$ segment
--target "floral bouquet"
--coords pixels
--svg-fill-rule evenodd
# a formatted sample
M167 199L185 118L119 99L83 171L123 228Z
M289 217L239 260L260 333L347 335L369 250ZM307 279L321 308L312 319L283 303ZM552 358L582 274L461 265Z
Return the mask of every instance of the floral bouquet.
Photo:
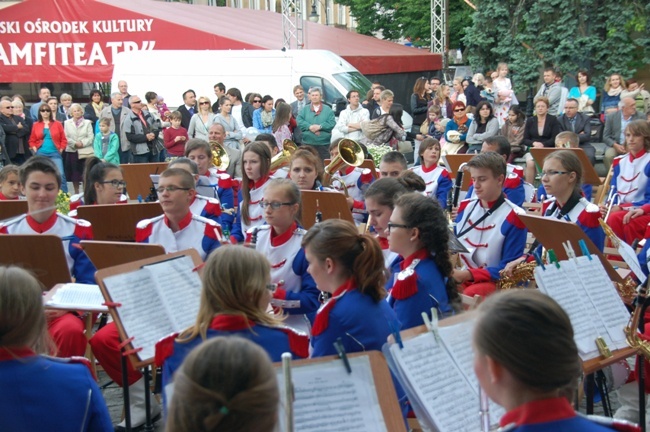
M60 190L58 194L55 202L56 210L60 213L66 215L70 212L70 195Z
M375 166L379 166L381 160L384 155L392 150L391 146L383 145L367 145L367 149L373 159Z

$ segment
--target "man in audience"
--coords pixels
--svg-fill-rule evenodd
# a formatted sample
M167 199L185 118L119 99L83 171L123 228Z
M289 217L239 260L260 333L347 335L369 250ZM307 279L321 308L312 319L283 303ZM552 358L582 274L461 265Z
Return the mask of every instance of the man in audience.
M573 132L578 135L580 142L579 148L583 149L590 161L592 165L595 165L595 148L590 144L591 136L591 129L590 118L586 115L578 111L579 103L577 99L571 98L566 100L564 107L564 114L559 117L558 120L563 131L568 131Z
M153 130L154 119L148 111L142 109L143 103L140 97L136 95L131 95L131 112L125 121L123 126L125 130L126 137L128 141L130 150L133 155L133 163L149 163L158 162L158 153L156 147L157 132Z
M216 114L220 113L220 106L219 101L226 93L226 88L224 84L220 82L214 85L214 92L216 99L216 100L212 106L212 112Z
M338 121L336 125L337 130L342 133L344 138L355 140L360 140L363 136L361 128L361 122L369 120L369 113L360 104L360 93L356 90L350 90L346 97L349 103L345 110L340 113Z
M407 169L407 160L401 152L397 151L390 151L382 156L379 166L379 170L380 178L391 177L399 177L401 173Z
M619 104L619 111L607 116L603 136L603 141L608 147L605 152L603 163L607 172L610 169L613 159L618 156L626 153L624 132L628 123L635 120L644 119L643 115L636 110L636 103L634 99L630 97L623 97Z
M535 99L541 96L546 96L549 100L549 105L548 114L555 116L557 116L560 110L559 106L562 94L561 83L556 80L556 74L554 69L548 66L543 73L543 80L544 82L540 87L535 97Z
M181 126L188 130L191 118L195 113L197 109L196 106L196 95L193 90L189 89L183 93L182 98L183 96L184 105L181 105L178 109L182 116Z
M373 100L363 106L369 111L370 119L378 118L379 114L378 115L381 101L381 94L386 88L382 86L378 86L373 88Z
M322 103L322 90L318 87L312 87L309 92L311 104L303 108L298 117L297 123L303 134L303 145L311 146L317 151L323 160L329 158L329 146L331 137L331 133L336 124L334 113L330 107Z
M132 158L129 142L126 136L126 130L124 127L125 120L129 117L131 110L123 106L123 98L122 94L118 92L111 93L111 105L104 108L100 114L99 118L106 118L110 120L110 130L118 136L120 144L119 155L121 164L131 163Z
M302 109L310 103L305 96L304 88L300 85L296 85L293 89L293 93L296 98L296 101L292 102L290 105L292 109L292 114L295 119Z
M430 86L432 94L435 95L439 88L441 83L441 79L437 77L434 77L430 79Z
M29 127L26 122L22 117L13 114L12 102L3 99L0 103L0 127L3 131L5 136L4 143L2 147L2 152L10 159L11 163L18 165L22 164L30 155L28 147L29 133Z
M386 90L381 91L379 99L379 104L377 108L370 114L370 119L375 119L379 117L384 114L388 114L393 103L394 99L394 93L390 90L386 89Z
M122 96L122 102L124 107L129 108L130 108L130 97L131 97L128 92L128 85L126 81L122 80L121 79L118 83L118 89L120 93Z
M47 100L51 97L51 93L49 88L45 86L41 86L39 91L39 95L40 101L32 105L30 109L30 113L31 117L34 122L38 121L38 114L40 106L44 103L47 103Z

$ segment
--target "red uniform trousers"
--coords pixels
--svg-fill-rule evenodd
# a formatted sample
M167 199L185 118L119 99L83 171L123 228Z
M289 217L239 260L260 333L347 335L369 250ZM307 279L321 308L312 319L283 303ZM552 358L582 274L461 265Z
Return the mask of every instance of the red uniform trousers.
M97 332L89 341L93 352L95 356L109 377L121 387L123 384L121 359L122 355L118 330L115 323L109 323ZM132 385L143 376L138 370L134 369L130 361L127 361L128 385Z
M67 313L57 318L48 321L48 330L58 350L56 356L64 358L75 356L81 357L85 355L87 343L85 332L85 326L83 320L72 313Z
M478 295L484 298L490 295L496 291L496 283L491 281L485 282L477 282L479 283L465 282L463 285L463 289L462 293L467 296L472 297Z
M619 238L628 244L632 244L636 239L640 240L645 238L646 229L650 220L650 215L645 214L632 219L626 224L623 223L623 217L629 212L626 210L619 211L610 213L607 223Z

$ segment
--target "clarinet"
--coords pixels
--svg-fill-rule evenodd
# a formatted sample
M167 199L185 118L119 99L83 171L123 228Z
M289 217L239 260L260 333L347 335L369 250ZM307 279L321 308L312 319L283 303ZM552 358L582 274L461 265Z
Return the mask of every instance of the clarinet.
M259 229L259 227L255 227L253 231L251 237L251 239L249 243L244 246L254 249L256 248L257 240Z
M465 171L465 167L467 163L460 164L460 166L456 175L454 185L452 189L453 193L452 206L457 208L460 195L460 193L464 177Z
M319 200L316 200L316 206L315 223L319 223L323 221L323 216L321 210L320 212Z

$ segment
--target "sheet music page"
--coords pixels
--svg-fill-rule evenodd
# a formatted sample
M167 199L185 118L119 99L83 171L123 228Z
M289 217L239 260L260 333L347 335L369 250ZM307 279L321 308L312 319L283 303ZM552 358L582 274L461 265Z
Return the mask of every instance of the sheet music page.
M294 424L296 432L365 432L375 432L388 431L380 407L370 361L367 356L349 357L352 373L348 374L341 360L337 360L294 367L291 371L295 397L294 408ZM284 380L281 368L277 368L277 376L281 394L284 394ZM284 406L281 406L279 414L281 421L281 430L286 430Z
M476 322L476 317L448 326L443 326L439 327L439 333L444 342L447 349L459 368L478 395L480 385L477 377L474 371L474 354L472 346L473 329ZM504 408L490 400L489 410L490 414L491 425L495 426L498 425L499 420L506 412Z
M590 307L586 307L588 300L579 294L580 292L571 279L569 279L566 272L552 264L547 264L545 270L539 265L535 270L535 278L541 291L553 298L568 314L572 324L574 332L574 339L579 350L580 356L584 361L599 356L595 340L599 335L593 321L596 312ZM563 266L564 262L559 264Z
M602 321L615 348L619 349L627 347L626 338L623 329L629 323L630 315L608 274L597 256L592 255L592 260L585 256L577 258L578 262L575 266L580 281L584 289ZM606 341L610 349L613 347Z
M176 331L166 312L153 280L149 271L141 269L137 271L111 276L104 279L104 284L113 301L121 304L117 311L123 326L128 336L134 338L133 343L134 347L141 347L142 351L137 354L142 361L151 358L155 355L155 344L162 338Z
M46 306L58 308L66 308L83 310L102 311L108 311L107 307L102 305L105 301L102 293L98 285L94 284L67 283L58 289L56 293L52 296L51 300L46 303Z
M175 332L179 332L195 324L199 309L201 289L202 289L201 280L197 272L193 271L194 263L190 256L185 255L143 267L149 272L157 287L167 314L170 318Z
M430 331L414 338L405 340L403 350L396 344L390 345L390 352L402 375L408 382L401 382L411 401L417 398L433 423L429 426L441 431L447 432L476 431L479 427L479 400L478 395L444 347L443 342L437 342Z
M632 247L623 241L620 241L619 247L617 249L619 253L625 262L629 267L636 277L640 282L640 284L644 284L647 278L643 272L639 262L639 260L635 251Z

